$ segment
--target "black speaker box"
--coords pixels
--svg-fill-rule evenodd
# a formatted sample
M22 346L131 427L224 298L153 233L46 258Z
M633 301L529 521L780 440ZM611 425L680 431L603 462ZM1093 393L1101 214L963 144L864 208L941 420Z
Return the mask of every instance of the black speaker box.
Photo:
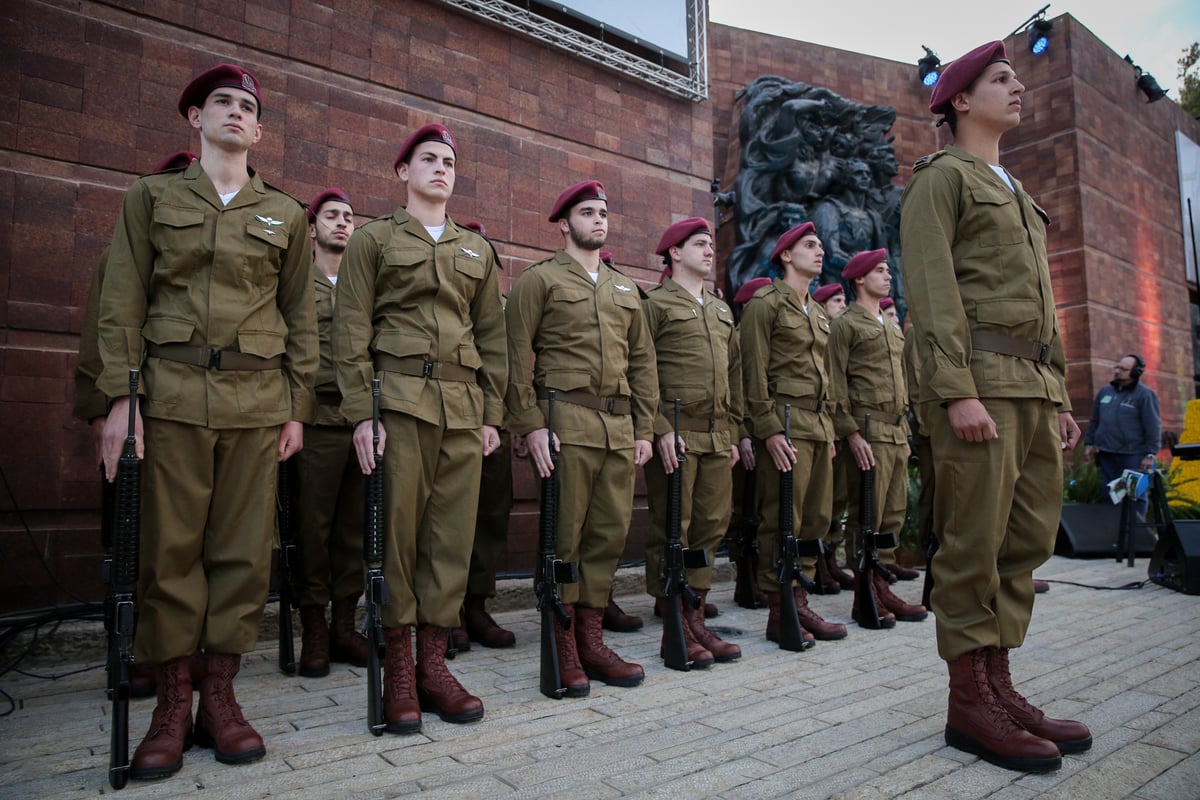
M1152 581L1165 587L1191 595L1200 595L1200 520L1179 520L1166 528L1160 536L1149 563L1148 576Z
M1065 504L1062 509L1058 534L1054 551L1056 555L1077 558L1094 558L1103 557L1116 558L1121 515L1121 505L1101 502L1101 504ZM1138 526L1135 530L1136 551L1138 556L1148 556L1155 549L1157 538L1151 530Z

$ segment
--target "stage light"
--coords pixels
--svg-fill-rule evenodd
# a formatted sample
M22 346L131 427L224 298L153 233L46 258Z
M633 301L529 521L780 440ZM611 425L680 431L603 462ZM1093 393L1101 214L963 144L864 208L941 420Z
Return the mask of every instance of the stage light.
M931 87L935 85L940 77L941 69L941 63L940 59L931 49L924 45L922 45L926 55L918 61L918 71L919 77L924 86Z
M1040 55L1046 52L1050 43L1050 34L1054 23L1039 15L1030 25L1027 32L1029 49L1034 55Z
M1135 74L1135 83L1137 87L1147 98L1147 103L1152 103L1163 98L1167 95L1167 91L1162 88L1154 77L1149 73L1143 71L1139 66L1134 63L1129 55L1125 55L1124 60L1132 66Z

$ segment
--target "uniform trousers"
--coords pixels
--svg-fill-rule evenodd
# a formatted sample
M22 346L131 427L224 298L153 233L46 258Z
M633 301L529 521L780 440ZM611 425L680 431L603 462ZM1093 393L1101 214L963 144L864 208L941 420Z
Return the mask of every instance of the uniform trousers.
M829 530L833 474L831 443L824 441L791 439L797 460L793 467L793 530L797 539L812 540L823 538ZM780 498L780 473L762 441L755 439L754 444L762 523L759 529L759 586L765 591L779 591L778 564L781 554L779 520ZM815 577L816 557L802 556L800 560L804 575L811 579Z
M579 583L561 585L562 599L565 604L577 603L585 607L603 609L607 605L615 571L626 540L631 517L634 485L634 448L615 450L562 443L559 455L559 521L556 554L561 560L578 563Z
M501 431L501 447L483 459L474 540L470 560L467 593L473 596L486 598L495 597L497 563L505 552L510 514L513 502L511 437L508 433Z
M298 527L297 540L300 562L297 605L326 607L331 601L359 597L364 588L363 539L365 481L353 447L353 428L346 426L305 426L303 449L295 455L297 480L295 506Z
M211 653L240 654L254 650L269 586L271 553L276 515L277 455L281 426L222 430L144 417L145 456L142 466L142 488L138 620L135 641L135 658L150 664L189 655L200 648Z
M907 506L907 445L876 442L871 445L876 462L875 469L874 518L871 522L876 533L894 533L898 536L904 524ZM846 445L847 456L844 470L848 509L845 540L848 565L857 570L862 544L861 530L863 522L860 502L862 473ZM879 560L886 564L895 562L895 548L878 549Z
M929 437L924 433L915 432L912 436L912 445L913 453L916 458L920 477L920 491L918 505L918 522L922 548L927 551L930 544L935 535L933 524L933 502L935 478L932 449Z
M935 467L934 526L941 545L931 564L934 581L931 603L935 614L939 655L947 662L975 649L987 647L1012 648L1021 646L1030 621L1034 598L1032 572L1052 555L1061 510L1062 460L1057 406L1041 399L988 399L982 401L997 427L999 438L980 443L957 439L950 425L947 411L936 402L926 403L921 413L931 439Z
M706 551L710 566L687 570L688 583L695 589L708 590L712 584L712 565L716 549L727 531L731 515L732 475L729 450L715 453L686 453L681 480L681 541L686 548ZM648 505L652 524L645 543L647 593L657 597L665 596L661 579L666 538L667 497L669 478L657 453L644 467Z
M834 463L831 515L829 531L824 539L825 549L834 552L843 542L845 537L844 526L848 500L846 481L846 462L854 463L844 439L837 442ZM849 548L847 548L847 561L850 559Z
M459 611L464 598L475 524L482 457L482 429L448 429L399 412L385 410L380 414L387 434L385 449L386 535L384 573L391 599L383 608L383 624L390 627L423 623L450 628L459 625Z

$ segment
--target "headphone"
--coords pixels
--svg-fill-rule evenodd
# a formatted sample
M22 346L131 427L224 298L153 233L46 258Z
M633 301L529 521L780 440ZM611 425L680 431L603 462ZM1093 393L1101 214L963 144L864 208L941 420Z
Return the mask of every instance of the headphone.
M1130 372L1130 378L1135 380L1140 378L1144 372L1146 364L1144 360L1140 355L1131 353L1125 356L1134 359L1134 364Z

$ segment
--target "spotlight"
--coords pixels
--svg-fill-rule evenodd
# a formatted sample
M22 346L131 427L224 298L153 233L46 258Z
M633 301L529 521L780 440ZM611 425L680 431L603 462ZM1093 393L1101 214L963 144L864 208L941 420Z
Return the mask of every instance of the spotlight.
M941 63L940 59L931 49L924 45L922 46L926 54L918 62L918 71L919 77L924 86L931 87L935 85L940 77L941 67Z
M1040 15L1030 25L1027 32L1029 49L1032 54L1039 55L1045 53L1049 46L1053 23Z
M1137 87L1147 98L1147 103L1152 103L1165 97L1167 93L1158 83L1152 75L1142 70L1139 66L1134 63L1129 55L1125 55L1124 60L1132 66L1135 74L1135 83Z

